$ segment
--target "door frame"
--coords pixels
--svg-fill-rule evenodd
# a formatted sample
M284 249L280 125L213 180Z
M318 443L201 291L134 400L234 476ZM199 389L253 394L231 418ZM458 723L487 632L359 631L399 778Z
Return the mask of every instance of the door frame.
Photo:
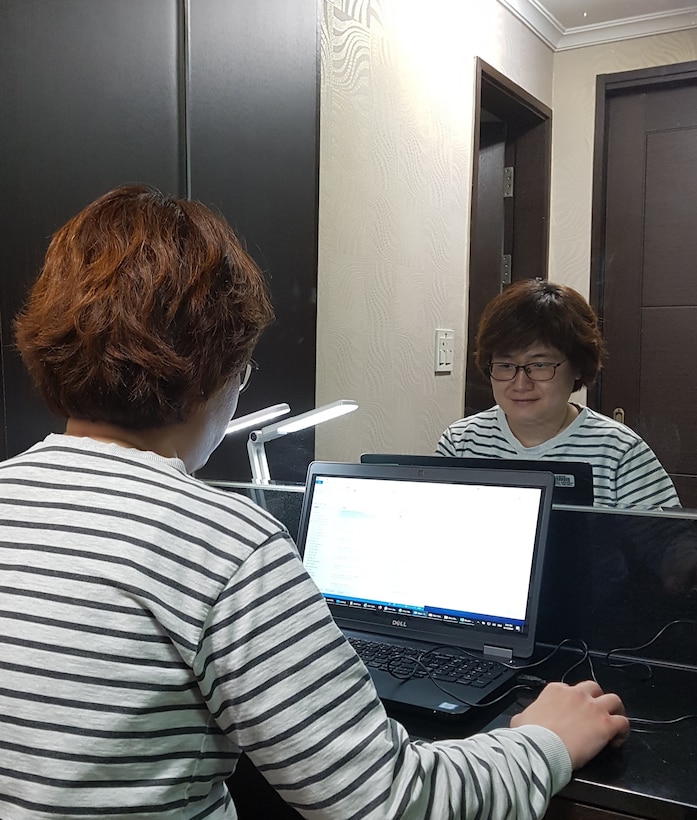
M492 290L493 272L480 262L483 257L491 258L497 251L490 246L483 247L483 243L495 241L484 220L488 218L484 207L479 208L482 110L495 115L507 128L505 162L515 166L514 197L505 204L505 222L503 229L504 252L512 255L511 281L528 278L547 278L549 251L549 222L551 187L551 144L552 110L480 58L476 58L475 103L468 287L467 346L465 381L465 416L491 405L490 384L478 371L474 363L474 344L478 323L485 305L500 289Z

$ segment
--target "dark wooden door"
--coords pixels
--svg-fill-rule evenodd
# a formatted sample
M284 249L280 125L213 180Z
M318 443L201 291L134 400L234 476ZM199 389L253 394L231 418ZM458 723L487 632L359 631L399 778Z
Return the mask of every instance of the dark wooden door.
M505 204L503 195L507 129L506 123L485 110L480 109L479 144L477 155L477 168L476 195L472 198L476 205L476 227L472 225L468 317L467 367L465 416L491 406L492 395L489 383L477 372L473 356L478 322L487 303L501 288L502 255L508 251L505 241L506 233Z
M600 78L598 100L602 100L602 166L596 166L599 195L594 204L594 265L591 295L600 315L609 352L596 397L601 413L622 418L648 442L674 480L684 507L697 507L697 426L694 421L697 404L697 380L693 366L697 349L697 63Z

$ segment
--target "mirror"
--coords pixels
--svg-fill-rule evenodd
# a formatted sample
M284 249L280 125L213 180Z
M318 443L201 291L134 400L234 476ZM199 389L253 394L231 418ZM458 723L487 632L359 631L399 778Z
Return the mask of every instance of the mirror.
M341 397L357 400L360 410L344 421L340 436L329 426L316 432L317 458L354 461L364 451L431 453L445 426L463 415L473 125L476 93L473 77L478 56L553 110L549 279L570 285L588 297L596 75L693 60L697 57L697 32L687 29L554 50L502 2L475 4L438 0L429 6L397 0L376 0L369 5L322 2L321 39L320 164L317 404ZM455 358L452 373L434 373L435 330L441 327L454 330Z

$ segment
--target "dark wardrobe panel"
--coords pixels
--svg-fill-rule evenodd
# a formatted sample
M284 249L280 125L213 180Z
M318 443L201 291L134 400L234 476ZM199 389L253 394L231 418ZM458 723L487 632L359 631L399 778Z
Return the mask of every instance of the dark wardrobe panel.
M318 9L316 0L196 0L190 6L190 80L189 113L191 196L219 208L245 240L249 251L268 275L277 321L264 335L255 355L261 368L240 401L238 416L278 402L289 402L292 416L314 407L318 196ZM306 431L267 444L267 453L272 479L303 480L314 450L314 434ZM224 441L200 474L207 477L248 479L250 474L245 446L245 432Z
M2 358L5 413L0 458L19 452L50 431L63 429L63 422L50 416L31 386L12 344L11 318L23 302L29 284L33 281L51 233L76 211L109 188L127 182L148 182L172 193L184 193L184 153L180 148L180 84L177 73L182 12L176 0L0 0L0 143L2 150L0 161L0 303L2 315Z

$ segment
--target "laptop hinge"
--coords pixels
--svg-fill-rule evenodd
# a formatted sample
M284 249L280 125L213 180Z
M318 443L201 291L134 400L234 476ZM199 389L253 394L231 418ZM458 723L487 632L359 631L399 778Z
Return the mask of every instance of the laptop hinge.
M483 648L483 653L485 657L490 657L495 659L508 661L512 660L513 656L512 650L507 648L485 645Z

